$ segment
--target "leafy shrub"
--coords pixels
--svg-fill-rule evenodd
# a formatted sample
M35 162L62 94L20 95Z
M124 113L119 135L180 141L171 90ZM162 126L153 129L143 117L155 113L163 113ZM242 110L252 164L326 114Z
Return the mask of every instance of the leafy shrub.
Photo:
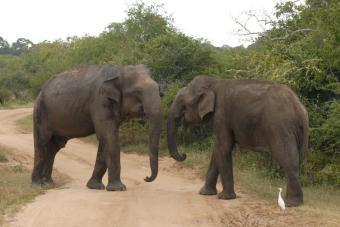
M4 87L0 88L0 105L3 105L7 103L11 100L13 99L13 97L10 91L11 90L9 90L6 88L2 88Z
M149 138L148 128L146 122L142 120L137 119L133 119L121 125L120 130L119 136L121 146L131 145L144 144L148 144Z
M196 75L205 72L209 67L214 65L215 61L212 57L212 51L207 45L202 43L201 41L190 38L180 33L172 33L159 36L146 44L144 50L146 54L144 61L151 69L153 77L157 81L171 82L177 80L188 82Z
M162 103L165 116L166 119L171 105L173 101L174 100L176 95L179 90L179 89L183 87L181 82L177 81L171 83L166 90L166 91L163 97L162 98Z
M318 128L314 128L311 135L313 146L316 149L321 150L326 153L335 154L340 155L340 101L333 101L328 104L328 112L327 116L323 122Z

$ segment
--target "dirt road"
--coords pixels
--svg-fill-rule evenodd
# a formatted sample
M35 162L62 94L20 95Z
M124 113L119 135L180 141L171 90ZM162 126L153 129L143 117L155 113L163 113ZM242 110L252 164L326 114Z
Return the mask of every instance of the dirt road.
M58 171L69 176L72 180L64 188L49 190L46 194L39 196L31 203L25 206L21 210L13 219L7 223L11 226L39 227L56 226L89 226L93 227L98 226L224 226L260 226L313 225L317 223L300 219L298 210L292 209L286 214L282 216L277 207L275 201L271 203L254 198L244 193L241 188L235 187L239 198L229 201L216 200L216 196L201 196L197 193L203 183L192 171L185 168L179 168L179 164L169 158L160 158L160 171L157 179L151 183L144 182L143 178L149 174L148 157L144 156L123 153L121 157L122 169L122 181L126 184L128 192L111 192L86 189L85 185L92 172L96 153L96 146L77 140L70 140L65 148L59 152L56 158L55 167ZM29 160L33 159L33 139L32 134L22 134L15 126L14 121L31 113L33 109L25 108L26 109L0 110L0 144L14 148Z

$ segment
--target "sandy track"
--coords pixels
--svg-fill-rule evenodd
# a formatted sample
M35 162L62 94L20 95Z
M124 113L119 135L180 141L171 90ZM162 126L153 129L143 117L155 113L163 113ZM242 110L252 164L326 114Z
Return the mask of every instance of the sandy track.
M229 201L216 200L216 196L200 196L197 192L203 184L190 169L181 168L171 158L161 158L159 163L160 169L158 177L153 183L145 183L143 178L150 173L147 156L128 154L121 154L122 172L122 181L126 184L128 191L124 192L111 192L86 189L85 185L92 172L96 153L96 147L78 140L70 140L65 149L60 151L56 157L55 167L60 172L69 176L73 180L62 188L50 190L45 194L37 197L35 201L25 206L13 219L7 223L11 226L39 227L56 226L92 226L197 226L259 226L314 225L315 222L308 223L299 218L296 210L292 209L285 215L280 214L275 202L271 203L252 198L237 187L238 199ZM0 144L15 148L21 154L32 160L33 156L33 134L21 134L14 124L15 120L19 119L32 112L31 108L10 110L0 110Z

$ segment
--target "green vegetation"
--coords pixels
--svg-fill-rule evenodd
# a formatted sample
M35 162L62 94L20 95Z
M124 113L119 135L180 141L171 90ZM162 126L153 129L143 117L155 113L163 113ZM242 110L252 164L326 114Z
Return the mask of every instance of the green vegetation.
M258 38L249 47L221 48L215 47L206 41L186 36L175 28L170 16L162 14L162 8L156 5L137 4L128 9L126 21L111 24L97 37L88 36L82 37L71 37L65 40L32 44L26 40L21 40L10 46L4 39L0 39L0 105L15 101L31 101L38 93L43 83L54 74L85 64L109 64L122 65L143 63L149 66L153 77L165 90L163 101L165 115L178 89L198 74L206 74L220 78L248 78L270 80L289 85L299 96L308 109L310 121L310 149L306 164L303 168L302 182L304 186L313 185L328 185L333 188L340 186L340 61L340 2L336 0L308 0L302 5L294 1L285 1L277 5L274 17L270 22L271 28L259 34ZM202 162L206 163L213 144L212 130L206 126L189 129L179 130L178 141L185 151L189 150L193 159L188 163ZM262 177L277 180L281 179L282 175L277 165L267 155L245 151L236 155L235 165L241 165L242 169L260 173ZM147 143L147 124L141 120L134 120L123 125L121 129L121 141L123 145L137 147ZM166 149L165 132L162 133L161 151ZM15 47L20 47L18 52L11 51Z
M31 185L30 177L31 171L17 161L19 157L16 157L16 161L11 161L12 154L12 150L6 147L0 146L0 212L0 225L2 225L4 221L4 214L12 214L23 204L27 203L31 201L38 195L44 193L47 189L52 188L51 186L47 187L36 187ZM58 173L56 173L57 182L61 182L57 185L52 187L58 187L66 182L66 178Z
M28 115L16 121L16 123L19 127L21 132L24 133L32 133L33 131L33 115L31 114L29 115Z

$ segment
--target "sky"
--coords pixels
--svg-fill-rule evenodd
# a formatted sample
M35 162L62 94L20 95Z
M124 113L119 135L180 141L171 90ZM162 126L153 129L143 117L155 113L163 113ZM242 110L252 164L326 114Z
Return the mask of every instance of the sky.
M0 7L0 35L8 41L13 42L20 38L27 38L35 43L45 41L43 40L53 41L57 39L65 39L70 36L99 35L111 22L122 22L127 17L126 10L137 0L1 0ZM273 12L274 6L280 0L157 0L159 1L144 0L145 3L151 3L164 4L164 10L173 17L175 27L187 35L197 38L202 38L217 46L227 45L231 46L248 45L234 33L238 27L232 18L241 18L244 12L250 10L264 10L268 12ZM249 26L254 30L259 30L255 24Z

